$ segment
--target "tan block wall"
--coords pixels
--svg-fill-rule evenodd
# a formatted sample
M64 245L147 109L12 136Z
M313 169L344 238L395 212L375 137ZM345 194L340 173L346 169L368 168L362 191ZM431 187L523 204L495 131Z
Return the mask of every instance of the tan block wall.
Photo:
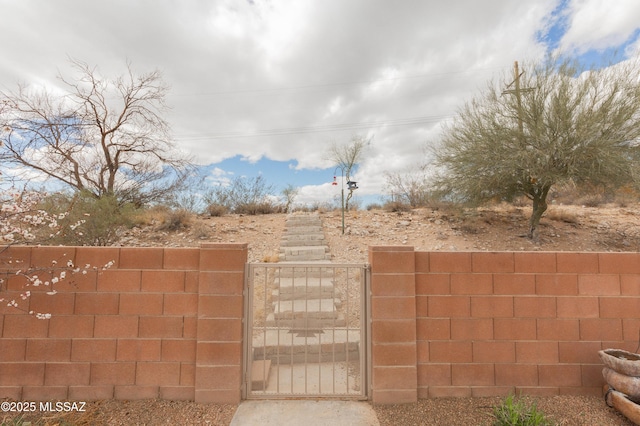
M418 375L418 397L503 395L511 391L542 395L574 394L600 395L604 382L601 375L602 364L596 351L612 347L636 351L640 324L640 253L558 253L524 252L472 253L416 252L416 312Z
M377 403L404 403L427 397L503 395L513 390L542 395L571 394L599 395L603 382L597 350L612 347L636 351L640 326L640 253L602 253L420 252L404 247L370 247L371 279L372 400ZM50 297L34 287L26 309L53 313L51 320L40 320L0 303L0 397L19 400L160 398L203 402L236 403L241 399L244 267L247 259L247 244L204 244L199 248L12 247L0 254L0 272L5 280L2 297L17 297L24 289L24 278L15 274L15 270L33 267L49 268L52 259L64 264L71 258L77 265L115 263L111 268L74 276L56 287L59 293Z
M417 375L416 295L415 276L415 257L412 247L371 247L368 252L371 265L371 304L372 396L373 402L382 404L393 403L407 403L416 401L418 396Z
M640 326L640 253L450 252L416 252L410 247L370 247L372 307L373 401L381 403L401 403L429 397L502 395L516 391L540 395L600 395L604 382L601 375L602 365L597 353L599 349L618 348L633 351L637 350ZM411 393L414 379L417 393Z
M18 300L26 311L49 312L53 318L42 321L0 302L0 398L24 400L74 399L78 400L158 398L207 402L236 402L240 401L242 292L247 244L204 244L198 248L11 247L0 254L0 272L5 282L0 297ZM25 278L15 274L18 269L43 268L34 273L45 279L52 260L63 266L70 260L81 266L88 264L99 267L85 275L74 274L56 285L57 295L46 295L47 287L25 287ZM33 293L27 301L21 301L19 294L28 289ZM109 269L99 269L108 262L115 262Z

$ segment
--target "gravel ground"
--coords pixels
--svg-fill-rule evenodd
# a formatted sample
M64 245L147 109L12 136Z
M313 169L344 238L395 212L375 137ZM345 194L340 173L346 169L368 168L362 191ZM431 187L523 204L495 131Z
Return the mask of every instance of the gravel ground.
M440 426L471 425L478 426L491 425L494 418L492 414L494 406L501 404L504 398L492 397L490 398L439 398L420 400L415 404L384 406L374 406L377 415L381 426ZM599 397L577 396L557 396L551 397L525 398L526 403L531 404L534 400L538 410L544 413L546 418L559 426L633 426L633 424L612 408L607 407L603 399Z
M124 401L107 400L87 403L85 412L53 413L32 413L23 416L0 413L0 425L27 426L28 423L20 423L17 419L26 422L32 422L30 426L99 426L168 425L197 425L228 426L236 410L237 405L199 404L195 402L152 400Z
M25 421L31 421L33 426L40 425L69 425L88 426L100 425L119 426L148 425L196 425L229 426L237 407L235 405L199 404L193 402L150 400L138 401L100 401L87 404L86 412L61 414L35 413L21 418ZM373 406L381 426L457 426L462 425L477 426L492 425L492 408L502 402L503 398L440 398L421 400L414 404L383 406L379 405ZM525 398L528 404L535 400L539 411L543 412L548 420L559 426L633 426L633 424L605 404L603 398L579 396L557 396L553 397ZM22 417L4 413L0 418L0 425L22 425L18 422L11 422Z

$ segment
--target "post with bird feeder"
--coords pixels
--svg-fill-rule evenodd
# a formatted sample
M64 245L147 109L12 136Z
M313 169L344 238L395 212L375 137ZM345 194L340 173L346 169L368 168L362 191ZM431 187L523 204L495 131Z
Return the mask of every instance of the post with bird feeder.
M334 179L331 186L338 186L337 180L337 176L336 172L339 168L341 171L341 203L342 225L342 234L344 234L345 226L345 209L344 186L344 171L342 167L338 166L334 171ZM349 177L347 177L347 189L350 191L349 196L351 196L354 190L358 189L356 181L351 181Z

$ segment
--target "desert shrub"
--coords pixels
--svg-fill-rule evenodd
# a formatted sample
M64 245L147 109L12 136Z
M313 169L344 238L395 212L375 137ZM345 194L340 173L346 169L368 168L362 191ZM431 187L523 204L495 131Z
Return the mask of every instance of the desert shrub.
M588 207L597 207L603 204L608 203L606 197L601 194L587 194L575 200L574 204L578 205L582 205Z
M277 253L271 253L273 254L268 254L264 256L263 257L261 260L263 263L275 263L279 262L279 254Z
M192 213L185 209L178 209L176 210L170 210L166 215L164 219L158 228L159 230L172 232L187 229L191 223Z
M60 232L52 238L52 243L65 245L92 246L106 246L112 244L117 240L122 229L131 227L136 210L132 204L128 203L122 204L114 195L104 195L98 198L88 192L80 192L70 195L61 193L53 194L43 202L42 208L51 213L59 215Z
M367 204L366 209L367 211L376 210L382 210L383 206L377 203Z
M317 212L323 214L329 212L332 208L330 203L328 202L314 202L314 203L310 205L310 210L308 211Z
M413 166L401 173L397 173L385 172L385 179L388 193L390 194L392 202L398 202L409 205L414 208L426 206L433 196L429 188L427 166L423 164Z
M577 214L571 211L564 210L555 208L553 208L546 212L546 217L551 220L573 224L575 225L579 223L579 219Z
M361 210L362 202L359 198L355 197L351 199L348 206L348 211L354 211Z
M293 212L317 212L322 214L335 209L331 202L322 202L316 201L309 204L299 204L294 207Z
M154 226L158 224L163 222L166 216L171 209L167 206L163 204L159 204L151 206L145 208L137 209L132 216L131 220L133 226Z
M196 238L203 240L210 238L212 232L211 227L210 227L205 224L198 222L191 226L191 234Z
M227 211L234 213L252 215L259 214L267 214L281 211L281 207L276 202L277 198L274 194L274 186L268 185L262 176L251 179L242 177L235 178L228 186L219 185L209 190L204 196L204 201L208 206L215 205L226 207Z
M392 212L407 212L411 210L411 206L408 204L398 201L390 201L385 203L383 207L385 211Z
M223 216L228 213L228 209L227 206L219 204L211 203L213 204L209 204L206 208L206 213L207 213L212 217L219 217Z
M535 402L528 406L522 399L516 399L514 395L510 394L501 404L493 408L493 414L495 418L492 426L551 426L552 424L545 416L542 412L538 410Z
M512 199L511 202L512 205L518 207L528 207L530 200L524 196L517 196ZM548 198L554 198L554 194L550 194Z
M568 184L557 188L552 197L556 203L571 205L577 205L591 207L597 207L604 204L616 201L617 194L621 191L600 185L586 184L577 185L575 184ZM628 190L622 189L622 191L629 193Z
M627 207L629 204L640 201L640 193L630 185L626 185L616 190L614 198L616 203L621 207Z
M179 210L185 210L192 213L197 213L202 212L203 208L203 201L201 196L199 193L187 191L183 191L172 195L174 196L168 201L168 203L172 209Z
M280 213L282 210L281 206L280 206L267 200L260 202L256 202L242 203L237 205L234 210L234 213L250 215L267 214Z

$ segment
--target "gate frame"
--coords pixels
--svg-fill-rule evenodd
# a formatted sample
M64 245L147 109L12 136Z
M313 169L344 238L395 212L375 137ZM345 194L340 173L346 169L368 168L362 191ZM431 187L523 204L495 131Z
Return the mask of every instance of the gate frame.
M371 280L371 265L365 262L359 263L334 263L328 262L310 262L290 263L246 262L245 267L245 274L243 289L243 307L242 328L243 332L242 341L242 367L241 400L256 399L266 400L299 399L346 400L357 400L368 401L372 400L373 389L372 382L373 371L372 354L372 328L371 305L372 301ZM252 350L253 308L252 269L255 267L273 268L282 267L300 268L304 267L359 268L362 273L360 288L362 292L360 305L361 309L360 322L360 350L365 350L365 355L359 358L367 364L360 370L364 373L360 381L365 393L351 397L347 395L312 395L306 396L302 394L287 395L269 394L262 396L251 395L250 384L251 375L249 370L252 362L250 351Z

